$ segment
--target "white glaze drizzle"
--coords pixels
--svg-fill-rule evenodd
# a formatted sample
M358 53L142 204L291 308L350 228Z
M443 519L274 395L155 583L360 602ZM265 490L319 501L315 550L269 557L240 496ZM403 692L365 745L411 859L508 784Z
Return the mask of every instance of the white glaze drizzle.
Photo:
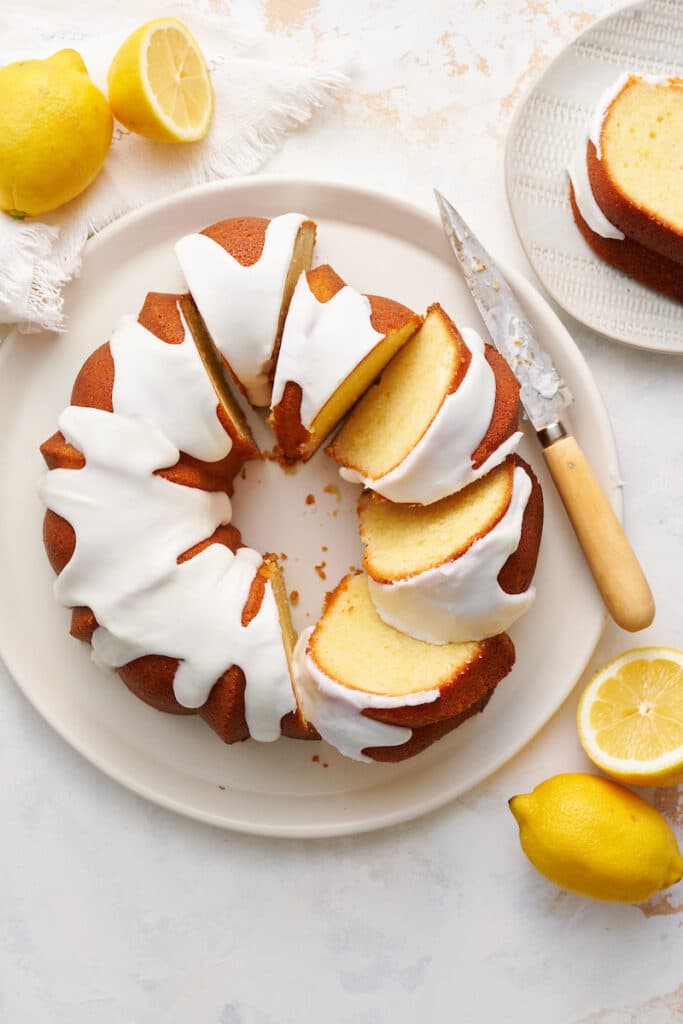
M254 406L269 405L271 387L269 378L273 363L273 354L284 287L298 231L306 218L302 214L288 213L272 219L267 226L262 254L252 266L244 266L213 239L198 233L183 237L176 243L175 251L188 287L217 348L221 351Z
M497 578L507 559L518 547L521 535L523 518L532 488L531 480L523 467L517 466L514 471L512 492L508 507L498 523L459 557L442 565L407 578L388 583L380 583L369 577L369 592L379 616L389 625L420 640L436 644L483 639L504 631L529 608L536 596L533 586L520 594L508 594L501 588Z
M273 387L271 404L274 408L282 399L286 384L291 381L300 385L302 394L300 419L304 427L309 428L316 416L347 377L384 336L373 328L371 322L371 306L368 298L347 285L326 302L320 302L311 291L306 274L302 274L295 289L285 324Z
M147 422L159 430L178 450L203 461L212 462L227 457L233 444L217 415L218 399L205 370L188 326L178 305L184 336L181 343L171 344L164 342L144 327L132 316L123 316L110 338L110 348L115 369L111 406L119 414Z
M619 75L601 94L593 111L589 123L587 141L592 142L595 147L598 160L602 160L601 143L601 136L603 124L609 108L632 76L631 74L626 72Z
M87 464L80 470L49 470L39 488L45 504L73 526L77 540L73 556L55 582L55 598L67 607L90 606L100 626L93 635L93 660L112 669L147 654L165 654L181 661L174 679L175 698L186 707L199 707L205 702L215 681L234 663L245 673L245 712L250 735L267 742L279 738L281 717L296 708L274 594L268 581L258 613L245 628L240 621L252 581L263 559L258 552L243 547L235 554L218 543L178 566L177 557L214 533L217 527L230 521L231 507L228 495L175 484L154 472L175 465L181 450L196 457L216 459L228 454L231 443L216 414L217 399L209 382L201 383L202 364L188 331L181 345L165 344L127 317L112 335L115 381L112 398L114 412L71 406L60 415L59 427L66 439L83 453Z
M625 234L607 218L595 199L587 169L587 147L589 142L593 142L598 160L602 160L601 140L602 128L609 109L611 105L631 78L637 78L654 86L672 82L669 77L641 75L625 72L609 85L600 96L590 118L587 133L567 170L572 185L577 206L584 221L595 234L608 239L625 240Z
M573 189L575 201L581 216L591 230L602 237L618 240L624 240L625 234L608 220L596 200L591 186L587 168L586 155L586 146L584 142L581 149L575 154L575 158L567 170Z
M472 457L488 430L495 402L495 376L485 357L483 340L474 329L464 328L460 333L471 354L471 360L464 377L457 389L446 396L426 432L404 459L383 477L370 478L353 469L341 467L340 476L349 482L360 483L392 501L427 505L456 492L490 471L515 450L523 434L518 431L505 441L476 469L472 463Z
M397 746L409 741L413 729L379 722L362 714L364 709L387 709L431 703L439 698L439 689L427 690L394 697L372 693L345 686L325 674L313 659L309 651L309 641L313 630L312 626L301 634L294 651L293 661L297 690L305 718L313 725L324 739L344 755L357 761L369 762L373 759L362 753L365 748Z

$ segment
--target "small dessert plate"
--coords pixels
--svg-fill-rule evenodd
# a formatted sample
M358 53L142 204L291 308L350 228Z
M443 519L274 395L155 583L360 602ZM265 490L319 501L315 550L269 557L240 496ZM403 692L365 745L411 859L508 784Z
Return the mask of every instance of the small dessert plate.
M87 244L82 274L68 287L64 305L70 328L65 335L11 336L0 350L0 465L6 486L0 510L0 650L18 685L46 720L93 764L135 792L176 811L222 827L272 836L321 836L366 831L409 819L439 806L482 780L526 744L553 714L577 682L603 629L604 610L531 430L526 429L520 452L534 467L545 493L545 526L535 583L539 598L510 631L518 652L516 665L494 694L487 710L417 757L396 765L362 764L346 759L322 742L241 743L226 747L200 719L160 714L132 696L116 675L99 670L90 659L90 649L69 636L69 612L53 600L54 577L40 539L43 511L36 489L44 468L37 446L53 432L81 363L108 335L120 316L139 308L147 290L178 291L183 285L173 254L173 242L183 234L225 217L301 210L319 222L316 261L330 262L353 287L394 297L419 311L438 298L458 324L485 330L436 217L396 199L359 189L328 183L259 177L215 184L177 193L116 221ZM233 518L248 545L280 553L298 631L318 618L324 595L362 556L355 511L360 487L341 481L335 464L321 452L294 473L284 473L275 461L250 461L236 482ZM618 515L622 503L615 445L606 411L587 365L566 329L539 294L513 268L501 267L575 398L566 425L581 443ZM250 417L263 451L273 447L273 437L261 419Z
M535 272L552 297L576 319L616 340L655 351L683 354L683 305L654 292L601 261L587 245L574 223L569 202L567 167L586 140L587 127L594 106L603 91L623 72L683 77L683 4L678 0L646 0L617 11L592 25L559 54L534 84L517 110L507 138L505 169L507 194L517 233Z

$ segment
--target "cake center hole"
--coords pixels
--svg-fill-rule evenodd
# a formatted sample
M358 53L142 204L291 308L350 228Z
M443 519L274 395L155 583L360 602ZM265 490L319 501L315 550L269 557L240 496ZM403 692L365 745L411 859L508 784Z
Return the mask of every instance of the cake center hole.
M309 461L285 470L277 461L268 460L247 462L236 479L233 499L233 522L241 531L243 542L259 551L276 553L283 570L295 628L300 631L316 622L320 614L325 594L334 588L351 567L360 568L363 549L358 536L356 506L361 488L341 480L336 464L320 450ZM261 435L258 439L264 452L267 448Z

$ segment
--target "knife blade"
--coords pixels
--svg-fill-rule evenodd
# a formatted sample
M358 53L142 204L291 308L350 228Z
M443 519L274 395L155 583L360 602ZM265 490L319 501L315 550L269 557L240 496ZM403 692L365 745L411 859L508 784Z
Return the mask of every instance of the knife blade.
M543 349L532 326L520 304L490 255L460 215L442 194L435 189L435 194L444 229L461 268L467 284L495 346L507 360L520 385L520 401L528 418L537 432L560 423L562 411L574 400L570 390L560 376L547 352Z
M634 552L586 457L575 438L567 434L560 415L573 399L569 389L541 344L521 305L490 255L451 203L435 188L435 195L444 229L469 289L496 348L506 360L520 385L520 401L543 447L544 457L606 607L617 624L630 631L637 631L651 625L655 612L652 593Z

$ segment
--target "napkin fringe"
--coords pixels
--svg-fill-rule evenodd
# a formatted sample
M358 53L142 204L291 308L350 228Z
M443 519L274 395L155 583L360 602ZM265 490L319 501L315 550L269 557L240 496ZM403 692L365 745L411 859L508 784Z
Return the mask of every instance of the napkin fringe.
M32 333L42 330L60 330L62 326L62 288L75 271L62 268L52 257L54 244L60 232L58 227L40 223L25 223L8 221L10 245L0 247L0 309L14 310L21 309L24 314L19 326L23 333Z
M297 93L284 100L274 102L268 113L268 117L245 131L238 147L232 150L216 148L201 166L194 185L220 177L231 177L250 173L259 168L267 157L279 149L285 136L294 128L305 125L311 120L314 110L324 107L330 99L348 85L348 78L343 72L307 73L307 78L296 85Z

